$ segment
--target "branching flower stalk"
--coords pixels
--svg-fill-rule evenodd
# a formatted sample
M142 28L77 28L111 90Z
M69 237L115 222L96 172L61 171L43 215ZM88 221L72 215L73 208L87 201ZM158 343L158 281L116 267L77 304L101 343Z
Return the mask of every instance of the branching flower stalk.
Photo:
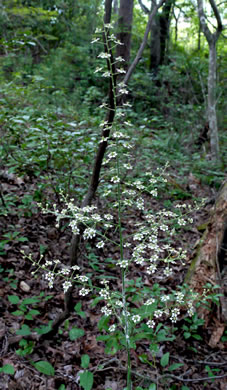
M125 348L127 355L127 390L132 390L131 348L136 348L137 334L144 338L155 341L158 337L164 318L174 324L179 319L181 307L185 309L190 316L194 314L195 306L200 297L192 291L178 287L177 291L169 291L156 285L151 288L145 286L141 282L137 296L131 296L132 299L137 298L140 302L135 308L128 298L130 294L130 282L136 283L127 279L130 274L131 266L143 268L144 273L151 275L157 272L162 272L164 278L168 278L173 272L172 267L179 261L184 263L186 256L185 251L180 247L178 251L170 246L163 236L169 233L170 237L174 235L177 229L192 222L185 211L186 207L182 206L175 211L163 210L156 212L146 209L146 204L141 194L145 193L151 197L157 197L157 183L161 181L164 185L166 180L164 176L167 167L162 168L158 174L148 172L144 179L147 183L137 179L128 179L124 184L122 180L122 169L130 170L131 166L128 152L131 148L128 139L127 129L130 124L125 118L125 109L130 104L118 105L118 94L127 94L126 86L120 82L115 88L115 77L122 71L120 67L115 66L122 58L114 59L111 52L118 43L113 35L109 35L110 24L104 26L104 31L105 43L105 52L100 54L99 58L107 59L108 67L108 73L104 70L103 77L109 77L112 88L111 94L112 106L102 105L102 108L106 109L115 114L115 122L113 127L113 115L111 124L103 122L108 132L102 137L100 145L109 141L107 151L106 164L113 164L110 169L104 171L106 182L112 186L112 190L104 191L104 195L108 196L109 192L116 197L116 202L112 205L117 209L116 215L106 214L102 217L98 212L97 207L91 204L92 195L88 194L81 207L75 206L73 201L68 199L62 195L64 209L58 210L56 205L52 211L48 208L43 208L43 212L51 213L55 215L58 225L61 219L70 221L69 225L78 243L80 236L86 241L99 239L95 246L100 250L108 243L114 243L109 233L114 226L114 219L117 219L115 234L119 233L114 242L119 247L119 258L116 262L116 266L120 267L121 279L121 291L111 290L111 286L106 278L102 281L103 287L94 287L88 275L81 274L79 264L72 263L67 267L60 265L58 261L35 262L28 256L38 270L42 269L45 273L45 278L48 282L49 287L53 287L54 279L58 277L64 280L62 287L67 297L75 283L79 286L79 296L85 296L96 291L99 304L104 301L105 305L100 310L107 321L112 321L112 325L104 330L117 340L119 349ZM134 230L127 237L123 228L123 218L130 206L138 210L143 217L142 222L134 223ZM103 67L99 67L97 71L103 71ZM93 42L100 42L97 38ZM110 136L110 126L112 132ZM96 189L91 188L91 192Z

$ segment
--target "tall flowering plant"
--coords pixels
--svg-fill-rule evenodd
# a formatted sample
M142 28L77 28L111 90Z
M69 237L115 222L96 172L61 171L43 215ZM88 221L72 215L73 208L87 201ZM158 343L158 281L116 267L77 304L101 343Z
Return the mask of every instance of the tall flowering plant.
M106 342L106 353L114 353L125 348L127 355L127 390L132 390L131 349L135 349L139 340L146 339L151 342L150 348L152 353L156 351L158 342L171 339L170 329L163 325L164 321L174 324L178 319L182 309L192 316L198 295L189 289L179 287L175 291L162 288L156 283L152 283L153 276L158 273L158 277L163 279L171 276L178 262L184 263L186 258L186 252L181 248L176 249L171 247L169 238L173 237L178 229L192 222L186 205L180 205L173 210L162 210L156 212L149 207L150 200L157 197L159 183L165 183L168 165L156 172L147 172L141 180L133 178L129 173L132 171L134 162L131 153L133 146L130 140L131 123L127 118L127 110L131 105L123 99L124 103L120 105L121 97L128 94L127 86L121 82L116 85L116 78L125 72L121 65L124 60L120 57L114 59L112 53L116 45L120 44L110 32L112 25L104 25L104 31L97 30L97 34L105 34L105 51L99 54L97 58L107 61L108 67L100 66L95 70L98 75L101 71L101 77L111 79L113 107L103 102L100 107L105 110L114 110L115 119L111 126L105 121L99 125L108 127L108 136L102 136L100 143L108 143L107 151L102 170L102 181L108 185L102 192L102 196L112 201L112 207L102 215L94 204L79 207L75 205L73 201L62 195L65 206L60 211L55 204L52 210L41 205L43 212L55 214L57 227L62 219L66 220L74 235L82 235L84 241L91 242L100 251L107 250L109 246L113 245L118 248L118 257L115 261L115 266L121 280L116 283L109 280L107 275L93 283L95 278L83 273L79 264L64 266L57 260L43 262L42 257L38 263L29 256L36 268L35 272L42 270L50 288L52 288L56 278L63 280L62 287L66 294L76 283L79 287L78 294L81 298L89 295L93 297L95 303L100 309L102 317L99 323L99 329L104 332L98 339ZM130 234L125 228L132 213L138 215L130 225ZM92 43L101 43L101 37L96 37ZM141 274L140 278L134 279L134 273Z

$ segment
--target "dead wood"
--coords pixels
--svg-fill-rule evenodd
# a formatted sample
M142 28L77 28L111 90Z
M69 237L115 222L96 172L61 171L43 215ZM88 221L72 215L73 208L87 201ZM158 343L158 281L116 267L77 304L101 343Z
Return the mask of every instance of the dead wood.
M210 212L210 216L203 234L199 243L195 249L194 255L192 259L191 265L186 276L185 281L187 283L196 291L201 293L205 284L210 283L214 286L218 284L220 286L220 290L223 295L220 299L221 307L221 316L223 321L227 321L227 243L227 181L225 181L217 195L215 203ZM205 309L201 309L201 313L204 317L208 314Z

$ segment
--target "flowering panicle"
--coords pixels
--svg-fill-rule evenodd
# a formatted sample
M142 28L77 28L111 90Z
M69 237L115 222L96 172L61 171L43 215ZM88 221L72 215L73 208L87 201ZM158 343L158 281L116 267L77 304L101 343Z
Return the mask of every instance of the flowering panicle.
M111 196L113 212L102 215L95 205L83 207L76 206L73 200L61 195L65 207L60 211L55 204L52 211L47 207L42 207L43 212L54 213L58 227L62 219L70 222L67 224L75 235L81 235L84 241L90 240L95 250L103 256L108 248L108 241L119 247L119 255L115 263L122 277L121 281L122 285L120 290L111 290L112 284L105 279L101 281L96 289L98 295L97 299L103 306L99 309L103 315L110 317L109 332L113 333L120 327L124 331L127 348L130 349L130 337L141 325L150 332L154 334L157 323L168 318L173 323L177 322L181 315L181 310L187 310L188 315L193 315L198 297L191 291L176 291L160 290L159 294L152 289L147 287L138 292L138 288L131 289L130 273L132 269L142 268L147 280L152 280L153 274L158 272L159 277L163 279L168 278L173 274L175 265L179 262L184 263L187 257L186 251L181 248L176 249L171 247L169 240L176 230L193 222L188 215L191 210L187 205L175 205L174 210L164 209L156 212L149 208L150 199L157 198L159 186L166 184L168 176L167 172L168 164L156 172L148 172L140 179L127 177L127 171L133 170L134 160L129 152L133 147L131 140L131 129L132 125L128 114L131 104L125 101L121 107L117 107L117 98L121 95L129 95L127 86L121 81L113 92L115 104L115 122L110 126L107 121L101 121L100 127L111 130L108 137L102 136L100 143L108 142L107 153L104 163L102 182L105 181L105 187L102 191L102 196L106 198ZM79 285L78 296L83 297L95 291L91 283L90 276L82 275L79 266L68 267L62 266L60 262L47 260L42 266L41 258L38 263L33 262L32 258L27 256L39 270L43 270L45 279L49 287L53 287L55 279L64 279L62 287L65 294L75 283ZM111 78L126 73L121 64L125 60L119 56L114 61L111 51L117 45L121 44L112 33L109 37L106 32L114 27L110 24L105 24L104 31L97 29L97 33L105 33L107 41L105 47L105 51L98 55L99 61L104 60L108 62L108 70L103 66L97 66L95 73L101 73L102 78ZM134 308L130 299L136 291L140 300L139 308ZM116 242L109 238L108 231L113 228L112 235L118 235ZM140 222L130 221L132 215L139 215ZM109 110L109 105L105 102L100 105L100 109ZM122 227L130 224L129 235ZM93 39L92 43L101 43L99 36ZM113 65L117 72L113 75ZM127 218L124 222L124 212ZM133 212L128 209L132 208Z

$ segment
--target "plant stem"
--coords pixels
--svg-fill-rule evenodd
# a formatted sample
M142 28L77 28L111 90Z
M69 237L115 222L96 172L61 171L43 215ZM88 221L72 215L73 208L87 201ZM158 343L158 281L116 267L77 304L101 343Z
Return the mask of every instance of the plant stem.
M126 270L124 267L121 274L122 276L122 291L123 309L124 323L125 321L124 327L126 343L127 359L127 390L132 390L131 371L131 366L130 345L130 341L129 328L128 319L127 306L126 297L125 284ZM119 229L120 245L120 258L122 262L124 259L123 234L122 236L122 222L121 215L122 217L121 206L121 185L119 182L117 186L118 209L118 225ZM118 140L117 142L117 176L120 177L119 152L118 154Z

